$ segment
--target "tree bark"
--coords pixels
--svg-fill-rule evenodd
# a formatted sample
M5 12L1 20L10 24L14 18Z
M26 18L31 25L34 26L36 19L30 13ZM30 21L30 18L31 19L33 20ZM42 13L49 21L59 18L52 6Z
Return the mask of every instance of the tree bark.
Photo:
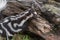
M59 32L60 32L60 8L59 8L60 7L60 4L59 3L57 3L58 5L57 5L55 3L53 4L53 3L49 3L48 4L47 3L42 5L44 8L41 8L41 11L39 7L36 7L36 5L33 6L36 8L34 9L39 14L37 16L39 16L38 18L31 20L31 22L29 23L29 26L28 26L28 31L32 32L32 33L37 34L38 36L41 36L47 40L60 40L60 35ZM29 2L29 3L27 2L26 4L22 2L20 3L20 2L14 2L12 3L12 2L9 2L5 10L2 11L2 14L6 15L6 16L14 15L18 13L20 13L31 7L31 3ZM58 35L55 34L55 33L58 33ZM57 6L59 6L58 8ZM38 5L41 6L41 5ZM56 32L53 32L56 31ZM59 27L57 28L57 27ZM28 4L27 3L28 3ZM27 4L27 5L26 4ZM56 25L57 25L57 26Z

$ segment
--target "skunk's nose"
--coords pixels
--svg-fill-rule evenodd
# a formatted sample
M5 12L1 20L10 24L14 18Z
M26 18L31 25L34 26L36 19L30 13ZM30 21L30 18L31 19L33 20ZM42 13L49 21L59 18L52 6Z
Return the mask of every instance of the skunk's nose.
M7 2L7 0L0 0L0 10L1 12L4 8L5 9Z

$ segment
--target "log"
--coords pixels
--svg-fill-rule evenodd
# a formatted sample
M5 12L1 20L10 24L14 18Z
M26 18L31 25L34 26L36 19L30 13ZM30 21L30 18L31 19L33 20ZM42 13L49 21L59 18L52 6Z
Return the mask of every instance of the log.
M28 8L32 5L29 3L27 4L27 2L8 2L7 7L2 11L2 14L6 15L6 16L11 16L12 15L20 13ZM24 4L27 4L27 5L24 5ZM29 5L27 6L27 5Z
M46 33L47 34L53 29L50 29L54 26L48 22L48 21L41 17L39 18L36 19L38 20L32 20L28 28L29 28L29 31L41 36L44 38L46 37Z
M38 7L36 4L33 5L33 7L36 8L34 9L38 14L37 16L39 16L38 18L31 20L31 22L30 22L27 30L33 33L38 35L38 36L41 36L47 40L60 40L60 35L59 36L54 33L59 33L60 32L60 28L59 27L60 27L60 10L59 10L60 8L59 8L60 6L58 7L55 6L56 4L54 3L54 4L51 3L51 4L50 3L47 4L46 2L45 4L41 4L39 6L41 6L41 7ZM7 5L6 9L2 11L2 14L7 15L7 16L14 15L16 14L22 12L28 9L28 8L31 8L31 3L29 3L27 2L27 3L25 2L24 4L23 2L14 2L12 3L12 2L10 2ZM56 28L54 28L56 24L57 25ZM58 5L60 5L59 2ZM56 32L54 32L55 30ZM59 29L59 32L58 29ZM28 4L26 5L26 4ZM57 30L56 29L57 28ZM53 30L53 29L55 29ZM26 3L26 4L25 3ZM43 7L43 8L42 8ZM59 27L58 26L59 26ZM58 28L57 28L58 27Z
M60 8L56 6L59 6L60 4L56 5L50 4L45 4L44 6L46 7L44 8L48 10L45 10L45 12L40 11L43 13L41 13L43 17L44 17L49 21L58 25L60 25L60 9L59 11ZM43 8L42 10L44 10Z

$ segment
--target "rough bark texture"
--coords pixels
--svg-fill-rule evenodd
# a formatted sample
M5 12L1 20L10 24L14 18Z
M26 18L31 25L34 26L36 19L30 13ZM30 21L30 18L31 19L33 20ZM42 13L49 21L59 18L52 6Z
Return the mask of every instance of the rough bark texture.
M53 1L55 0L49 0L45 1L47 0L43 1L45 0L41 0L38 2L44 2L44 4L40 4L41 8L37 7L36 6L35 4L34 6L35 8L34 11L35 9L38 14L37 16L40 16L38 18L34 19L31 21L29 26L28 27L28 31L32 32L33 33L39 35L37 36L41 36L47 40L60 40L60 33L59 35L60 31L60 3L57 3L60 1L58 0ZM26 4L22 2L12 2L14 3L10 2L9 2L5 10L2 11L2 14L7 15L5 16L16 15L18 13L22 12L31 7L31 3L29 2L26 3ZM56 1L57 1L57 2L56 3Z

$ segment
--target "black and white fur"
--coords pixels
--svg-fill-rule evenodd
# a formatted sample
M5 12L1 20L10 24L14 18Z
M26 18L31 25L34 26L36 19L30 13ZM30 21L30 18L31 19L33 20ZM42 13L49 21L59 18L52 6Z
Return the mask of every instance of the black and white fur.
M7 17L0 21L0 33L3 37L5 35L9 37L14 35L13 34L20 32L21 31L25 29L23 28L26 28L28 24L28 19L29 21L32 17L33 19L34 14L35 14L37 13L32 10L32 9L28 9L27 11L21 13L14 16L11 16Z

